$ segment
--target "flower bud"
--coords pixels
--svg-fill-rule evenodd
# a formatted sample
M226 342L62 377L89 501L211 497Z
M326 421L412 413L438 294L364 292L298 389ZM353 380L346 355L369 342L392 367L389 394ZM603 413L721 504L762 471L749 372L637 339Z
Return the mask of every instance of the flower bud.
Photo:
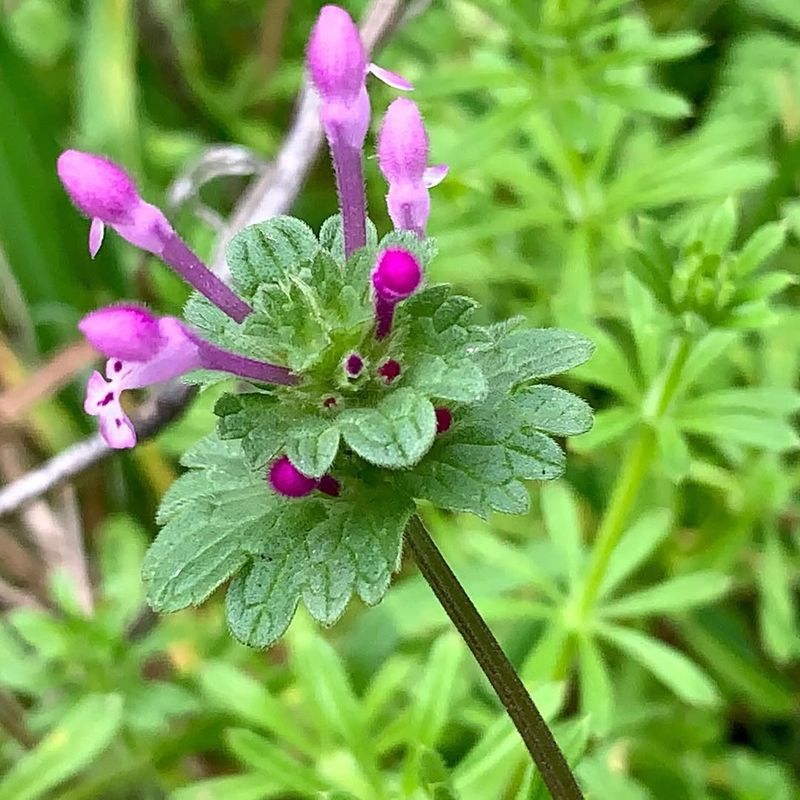
M285 454L273 462L269 469L268 480L273 489L278 493L286 497L295 498L303 497L311 493L317 487L318 481L301 473L291 462Z
M141 201L134 182L120 166L105 157L75 150L66 150L59 157L57 163L57 173L74 205L88 217L99 219L108 224L125 224L131 221L136 207Z
M367 69L366 54L357 28L349 14L343 9L334 5L327 5L322 8L310 38L307 51L307 62L312 81L325 101L351 103L356 99L363 88Z
M419 263L413 254L406 250L398 248L392 248L384 251L379 255L376 267L372 275L372 280L376 295L383 300L394 304L408 297L419 287L422 277L422 271Z

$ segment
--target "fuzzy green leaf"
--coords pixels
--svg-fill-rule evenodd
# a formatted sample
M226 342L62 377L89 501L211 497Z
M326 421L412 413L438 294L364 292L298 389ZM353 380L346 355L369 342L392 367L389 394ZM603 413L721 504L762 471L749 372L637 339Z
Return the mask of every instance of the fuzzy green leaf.
M270 520L274 536L263 536L260 553L251 560L230 585L226 605L229 625L236 638L251 647L264 648L276 641L286 629L301 598L313 617L326 626L333 624L343 612L354 591L368 604L376 604L386 591L392 573L398 568L403 529L412 511L412 504L398 493L384 489L364 489L361 494L337 500L310 498L284 502Z
M240 232L229 244L226 255L236 289L250 300L261 284L283 281L296 271L299 264L313 257L319 246L313 231L302 221L289 216L279 216L261 223L249 226Z
M412 496L426 499L443 508L472 512L486 518L492 509L509 513L525 513L529 504L528 492L520 481L524 479L550 480L563 474L565 456L554 441L527 423L522 411L509 399L490 410L468 408L456 415L452 429L438 438L428 454L412 472L400 473L398 480Z
M565 390L544 384L525 387L513 395L515 404L523 416L526 423L549 434L560 436L574 436L587 432L592 426L593 418L591 409L586 402Z
M329 469L338 451L340 434L337 426L329 421L318 417L308 417L301 420L299 424L293 427L289 433L286 443L286 454L294 466L303 473L312 477L320 477Z
M429 400L410 388L401 388L391 393L374 408L355 409L344 411L337 420L344 440L356 453L369 462L380 466L393 468L406 467L416 464L429 449L436 433L436 420L433 406Z

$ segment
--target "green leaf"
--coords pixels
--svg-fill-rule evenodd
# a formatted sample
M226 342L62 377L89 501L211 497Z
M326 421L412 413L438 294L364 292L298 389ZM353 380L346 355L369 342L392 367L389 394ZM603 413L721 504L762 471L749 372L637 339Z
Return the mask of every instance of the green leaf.
M600 589L600 597L608 596L631 574L646 561L649 557L667 537L671 531L672 519L670 511L666 509L655 509L644 514L625 532L610 559Z
M543 520L549 536L564 565L569 585L575 585L584 559L583 539L578 506L568 486L560 481L543 487L540 492Z
M118 694L104 695L89 695L82 699L70 710L35 748L17 760L0 783L0 800L34 800L40 798L87 766L111 744L122 723L122 699Z
M429 400L410 388L401 388L392 392L374 408L346 410L339 415L338 423L343 439L356 453L369 462L380 466L393 468L406 467L416 464L430 448L436 433L436 420L433 406Z
M226 711L253 726L271 731L275 736L307 754L313 754L317 748L315 744L290 712L286 709L285 705L272 696L263 683L246 674L237 667L223 661L204 661L199 668L197 676L201 693L212 708Z
M306 417L297 425L292 427L288 434L286 442L286 454L292 463L300 472L312 477L320 477L327 472L337 454L340 435L338 427L330 421L320 418Z
M675 93L647 86L636 86L617 83L601 83L594 86L595 93L625 108L635 111L640 111L664 119L675 119L690 116L692 112L691 105L683 98Z
M756 574L761 600L759 607L759 618L761 634L766 651L779 663L786 663L795 655L800 653L800 633L797 626L797 609L792 584L792 566L776 531L770 530L767 534Z
M800 392L779 387L737 387L710 392L683 402L680 406L681 414L694 415L713 415L743 411L772 416L793 414L800 410Z
M481 367L493 391L499 391L526 382L566 372L587 361L595 351L595 346L590 340L579 334L555 328L537 329L516 329L514 320L486 329L496 337L494 343L479 354Z
M202 602L211 592L243 566L249 552L259 552L262 537L269 529L270 516L280 504L278 496L269 490L263 475L251 472L244 463L239 442L223 442L208 436L202 444L212 464L200 472L190 471L175 482L165 496L159 512L159 522L166 523L146 554L142 570L148 601L156 611L174 611Z
M690 704L705 706L716 704L719 698L714 684L705 673L684 655L675 649L643 633L616 625L602 624L597 627L598 633L611 642L640 664L679 697Z
M228 247L226 255L236 289L248 299L252 299L261 284L284 282L298 269L299 265L313 257L320 246L312 230L303 221L287 216L279 216L264 222L248 226L233 238Z
M610 445L626 435L641 420L641 413L636 409L624 406L595 412L593 425L591 430L570 443L571 450L580 453L588 453Z
M258 550L229 586L226 605L229 625L236 638L251 647L264 648L275 642L287 627L301 598L314 618L325 625L331 625L340 617L354 591L369 605L376 604L387 590L392 572L398 569L403 529L413 509L410 501L396 491L379 485L373 476L369 486L351 489L340 499L323 499L317 496L281 502L262 526Z
M455 634L446 634L439 637L432 646L428 660L422 673L415 679L414 700L409 710L407 737L409 743L425 745L432 748L437 744L444 728L452 712L459 686L458 678L461 671L465 652L463 642Z
M694 613L692 617L678 620L679 629L698 658L703 660L734 695L741 697L755 708L767 714L781 715L791 714L796 706L796 687L758 653L749 641L747 629L730 615L715 608Z
M217 429L219 437L224 440L234 440L241 439L241 449L248 463L254 468L262 468L284 448L296 419L295 415L275 397L260 393L250 393L237 395L225 394L217 403L214 410L219 419Z
M428 397L465 403L474 403L484 398L488 391L487 381L478 366L466 360L460 361L453 359L448 360L440 356L423 353L415 359L402 378L403 385L412 387Z
M627 595L620 599L604 604L599 611L603 616L614 617L633 617L678 612L694 607L714 603L730 590L732 582L729 576L714 571L702 571L669 579L659 584Z
M144 595L140 573L142 561L145 553L147 540L144 530L130 516L110 516L102 526L95 539L99 542L100 567L102 576L103 617L112 620L116 631L122 633L140 612L144 601Z
M260 772L270 780L280 785L282 791L305 794L321 791L326 788L326 783L300 761L272 742L252 731L240 728L226 730L226 740L229 748L236 757L247 766Z
M726 254L734 238L738 222L737 208L733 200L729 199L713 212L701 237L705 253L720 255Z
M598 736L606 735L610 726L614 705L614 689L608 666L600 649L589 635L583 635L578 638L578 665L580 677L581 709L590 715L592 729Z
M656 431L659 459L659 463L667 476L673 483L678 484L688 475L691 465L691 458L687 443L674 419L670 417L662 417L657 422Z
M544 434L527 425L512 397L493 409L467 408L456 414L451 429L438 437L430 451L412 471L399 474L397 479L411 496L428 500L442 508L472 512L485 517L492 509L509 513L524 513L529 505L529 497L521 479L551 480L564 472L564 455L556 443Z
M800 443L797 433L789 423L782 420L744 412L730 412L696 411L681 409L676 414L677 422L685 432L708 436L732 443L759 448L773 452L782 452L796 448Z
M170 800L262 800L282 791L282 787L278 781L273 781L262 773L244 774L211 779L198 782L190 786L175 790L170 796Z
M292 667L304 699L313 712L314 719L320 720L324 730L335 733L352 753L366 779L374 786L383 786L383 778L378 769L375 742L367 728L364 710L353 690L344 665L336 650L314 631L310 629L302 623L293 627L290 635Z
M560 436L573 436L585 433L592 427L593 418L591 408L586 402L565 390L544 384L524 387L512 395L514 402L520 412L520 417L528 424L549 434Z
M324 221L319 232L319 242L340 264L345 265L344 246L344 237L341 214L337 213ZM366 251L373 251L377 248L378 238L375 226L371 219L366 219Z
M765 224L753 233L739 253L733 264L733 270L736 275L741 276L749 275L761 266L775 253L783 247L786 236L786 224L782 222Z

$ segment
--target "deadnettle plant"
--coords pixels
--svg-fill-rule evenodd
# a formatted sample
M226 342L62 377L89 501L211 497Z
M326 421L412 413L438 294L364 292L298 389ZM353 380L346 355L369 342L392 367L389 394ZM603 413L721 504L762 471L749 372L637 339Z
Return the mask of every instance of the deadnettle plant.
M437 246L425 233L431 208L429 188L445 176L446 167L429 167L429 141L419 109L409 98L396 99L385 114L377 145L380 167L388 183L387 205L395 230L380 237L366 215L362 166L370 110L365 81L369 71L404 91L412 87L400 77L369 64L354 23L343 9L327 5L321 11L307 50L309 77L318 91L342 212L324 223L318 234L297 218L277 217L243 230L228 247L231 287L222 283L181 240L160 211L143 200L125 171L105 158L70 150L59 158L58 173L75 205L91 219L90 250L95 255L106 225L133 244L159 256L195 289L182 319L158 316L137 304L114 305L88 314L79 325L86 338L108 358L104 374L93 372L86 393L86 411L99 417L101 432L112 447L133 447L137 435L121 404L121 393L178 376L205 385L237 379L216 405L217 427L183 457L187 471L166 493L158 516L162 529L143 565L149 601L157 611L174 611L203 601L227 580L227 619L236 638L253 647L268 647L284 632L301 600L315 619L328 626L339 618L354 593L369 605L380 601L399 565L403 532L420 499L453 511L524 513L529 507L527 480L549 480L562 474L565 456L554 438L580 434L592 425L589 407L570 393L541 381L586 361L593 348L585 338L563 330L527 328L519 318L482 326L476 322L476 302L425 280Z
M473 623L447 605L461 590L412 515L420 499L441 508L487 516L493 511L524 513L530 504L526 480L550 480L564 472L564 454L554 439L586 432L592 422L590 407L567 391L541 382L586 361L593 349L584 337L564 330L527 328L520 317L483 326L476 321L476 302L425 280L437 246L425 233L431 209L429 189L445 177L446 166L429 167L429 141L419 109L409 98L396 98L385 114L377 144L379 166L388 184L387 207L395 229L380 238L366 214L362 162L371 113L365 80L370 71L401 90L412 89L405 79L369 64L355 24L342 8L323 7L307 49L308 73L318 94L342 212L324 223L318 234L297 218L281 216L247 228L227 248L231 287L219 280L181 240L160 210L143 200L125 170L101 156L67 150L58 160L58 174L75 205L91 219L89 249L95 256L107 225L131 243L160 257L194 288L182 320L159 316L137 304L120 304L93 311L79 323L84 336L108 359L104 375L94 371L87 386L85 411L99 417L101 434L113 448L134 447L137 434L121 403L122 392L178 377L208 386L223 380L236 387L218 400L216 429L183 456L186 473L165 493L158 516L161 530L146 557L143 573L150 605L157 611L174 611L199 603L227 581L227 617L234 636L252 647L268 647L285 631L300 600L316 620L328 626L339 618L354 593L369 605L379 602L399 566L404 528L421 568L462 633ZM464 635L489 676L505 675L496 686L525 739L537 715L508 662L497 661L500 648L479 645L490 633L478 624L476 635ZM540 716L540 734L550 750L538 762L556 798L581 796ZM481 654L495 660L487 669Z

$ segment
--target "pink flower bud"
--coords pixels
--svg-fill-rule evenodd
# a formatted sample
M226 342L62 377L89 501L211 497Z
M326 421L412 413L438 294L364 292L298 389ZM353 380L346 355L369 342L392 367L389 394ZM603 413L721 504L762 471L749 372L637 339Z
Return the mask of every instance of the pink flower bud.
M131 222L136 207L141 201L134 183L127 173L118 165L105 157L75 150L66 150L59 157L57 163L57 173L74 205L88 217L99 219L108 224L123 224Z
M378 374L385 379L387 383L391 383L393 381L400 375L401 369L400 363L394 359L389 359L378 368Z
M384 251L379 255L376 267L372 275L372 281L377 296L386 301L396 303L408 297L419 287L422 277L422 271L419 263L413 254L406 250L398 248L392 248Z
M160 209L147 203L140 197L133 181L121 167L105 157L75 150L66 150L60 156L57 163L58 175L68 194L77 208L92 219L89 238L90 253L94 258L103 240L104 226L108 225L115 229L119 235L134 245L157 255L161 254L167 242L176 235Z
M312 81L324 100L352 103L363 89L367 70L366 54L357 28L349 14L343 9L334 5L327 5L322 8L312 31L307 50L307 62Z
M379 166L388 184L387 203L390 216L396 229L413 231L420 239L424 237L430 210L429 188L440 182L447 173L446 165L428 166L429 142L421 115L415 103L405 98L398 98L388 107L379 136L378 147Z
M319 491L333 497L340 497L341 487L340 482L330 474L326 474L319 479L318 486Z
M276 492L287 497L296 498L307 496L317 487L318 481L300 472L291 462L285 454L273 462L269 469L268 476L269 483Z
M387 109L378 140L378 154L380 169L389 183L400 181L420 182L428 165L429 142L422 118L417 105L413 101L402 97L394 100Z
M345 371L350 378L355 378L360 375L364 367L364 362L362 357L357 353L351 353L345 360Z
M453 418L452 413L447 407L435 407L436 427L436 433L441 434L447 432L451 427Z

